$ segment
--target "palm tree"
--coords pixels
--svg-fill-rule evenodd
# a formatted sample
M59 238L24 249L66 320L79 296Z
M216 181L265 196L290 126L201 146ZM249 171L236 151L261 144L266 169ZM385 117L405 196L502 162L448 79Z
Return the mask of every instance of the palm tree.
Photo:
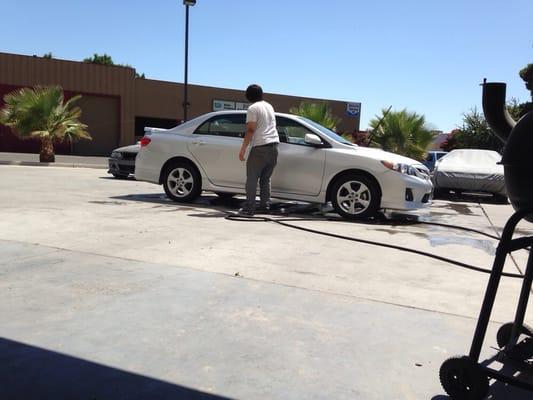
M332 114L330 109L327 104L323 102L319 103L315 103L301 102L299 106L290 108L289 112L300 116L305 117L329 129L334 130L339 121L339 119Z
M54 141L66 141L70 143L81 138L91 140L91 136L87 131L87 126L79 121L81 114L81 109L73 104L82 96L76 96L65 102L62 88L58 86L44 87L38 86L34 88L23 88L12 92L4 96L5 107L0 111L0 122L11 127L16 134L23 139L30 138L37 138L41 139L40 162L55 162L55 155L53 145Z
M381 118L376 117L369 122L372 129L372 142L385 150L419 160L423 159L428 148L436 135L426 125L424 116L413 112L409 112L405 109L401 111L392 111L388 113L383 109ZM382 120L380 125L379 120Z

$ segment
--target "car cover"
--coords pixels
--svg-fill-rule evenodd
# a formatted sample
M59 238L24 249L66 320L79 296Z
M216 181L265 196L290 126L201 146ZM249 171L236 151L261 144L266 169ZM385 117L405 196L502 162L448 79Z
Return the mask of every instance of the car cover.
M501 160L501 155L495 151L488 150L466 149L454 150L439 160L435 168L433 178L434 184L436 188L456 189L467 191L472 191L487 192L504 195L506 195L503 165L498 164Z

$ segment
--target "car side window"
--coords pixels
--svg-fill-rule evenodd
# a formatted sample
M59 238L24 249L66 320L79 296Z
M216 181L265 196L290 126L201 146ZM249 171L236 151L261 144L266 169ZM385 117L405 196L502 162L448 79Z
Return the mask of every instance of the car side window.
M194 133L195 134L230 137L243 138L246 130L245 118L245 114L232 114L227 115L221 115L215 116L205 122L198 127Z
M305 142L305 135L309 133L314 133L307 128L295 121L291 119L277 116L276 119L277 128L280 138L280 142L285 143L300 145L311 146Z

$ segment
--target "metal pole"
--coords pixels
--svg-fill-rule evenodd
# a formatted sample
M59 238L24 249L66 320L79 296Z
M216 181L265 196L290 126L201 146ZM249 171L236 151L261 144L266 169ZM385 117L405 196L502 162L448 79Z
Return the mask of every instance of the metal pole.
M185 31L185 54L184 77L184 82L183 105L183 122L187 121L188 101L188 43L189 21L189 5L186 5Z

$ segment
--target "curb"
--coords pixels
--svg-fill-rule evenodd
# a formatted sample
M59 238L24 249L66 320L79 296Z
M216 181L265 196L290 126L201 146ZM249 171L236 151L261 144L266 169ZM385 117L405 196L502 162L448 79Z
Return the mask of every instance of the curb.
M0 165L7 165L30 166L43 166L58 167L81 168L105 169L108 169L108 166L92 164L74 163L60 163L56 162L52 163L43 163L35 161L6 161L0 160Z

